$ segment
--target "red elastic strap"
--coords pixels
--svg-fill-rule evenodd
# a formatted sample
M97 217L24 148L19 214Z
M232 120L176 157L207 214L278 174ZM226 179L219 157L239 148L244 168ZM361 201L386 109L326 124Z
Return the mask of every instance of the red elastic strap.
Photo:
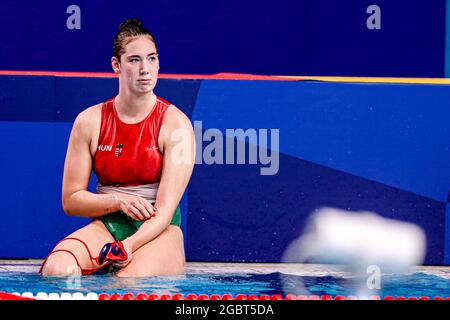
M110 261L105 261L103 264L96 268L88 269L90 268L83 269L79 262L74 253L69 250L63 249L59 249L53 251L49 253L43 262L39 271L39 273L42 273L42 270L46 263L48 258L54 253L59 252L65 252L70 254L75 260L77 264L81 271L82 275L90 275L94 273L100 269L104 267L110 263ZM97 258L93 258L89 249L85 242L84 243L81 239L70 237L63 239L57 243L55 247L59 245L62 242L66 240L74 240L78 241L82 243L86 249L91 260L98 264L98 256Z

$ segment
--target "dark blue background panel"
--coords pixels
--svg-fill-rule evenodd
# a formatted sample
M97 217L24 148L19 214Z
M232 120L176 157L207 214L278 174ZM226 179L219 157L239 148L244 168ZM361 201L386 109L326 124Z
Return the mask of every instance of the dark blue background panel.
M446 223L445 225L446 235L444 240L445 246L444 264L446 265L450 265L450 244L449 246L450 240L450 201L449 199L447 203L446 206L446 215L445 219ZM450 198L450 192L449 194L449 198Z
M190 119L192 114L195 107L198 92L201 84L201 80L189 80L167 79L159 79L155 91L156 94L164 98L176 106L186 114Z
M92 106L107 100L114 96L118 93L118 79L110 78L59 77L55 77L56 89L55 107L56 111L56 120L58 121L73 122L78 114L85 109Z
M446 201L450 188L450 129L449 125L450 111L447 103L450 99L450 85L418 85L306 82L244 81L222 81L206 80L202 82L192 121L202 121L203 129L216 128L223 132L228 128L280 129L280 152L356 175L388 185L423 195L442 202Z
M427 237L427 249L426 264L443 264L444 240L445 204L437 201L340 171L329 168L281 153L280 158L280 169L277 175L269 176L260 176L258 167L250 165L198 165L190 184L189 195L190 202L188 219L189 223L187 249L187 257L189 261L279 262L286 247L303 232L305 221L310 214L322 207L331 207L353 211L371 211L388 218L415 223L422 227Z
M56 117L57 121L72 121L76 118L77 114L88 107L104 101L118 94L118 79L114 78L110 78L56 77ZM159 79L155 89L155 93L178 107L189 116L190 116L194 107L199 86L200 86L200 80L185 80L183 81L175 79Z
M156 37L160 53L161 73L174 73L208 74L222 72L230 72L277 75L312 75L426 77L443 77L445 65L445 0L426 1L422 0L379 0L375 1L357 0L338 1L332 0L303 1L281 0L258 1L252 0L228 1L223 0L171 1L142 2L137 6L124 6L122 1L53 1L5 0L0 3L0 37L3 41L0 53L0 69L11 70L92 71L111 71L112 41L120 23L127 18L139 17ZM380 8L381 30L368 30L367 21L372 14L367 12L368 7L375 4ZM66 25L71 13L67 13L67 8L74 3L80 8L80 29L69 29Z
M54 101L55 99L55 78L48 76L0 76L0 121L54 121L55 117Z
M51 76L28 76L0 75L0 121L21 121L72 122L81 111L91 106L104 101L118 94L118 79L112 78L69 77ZM190 117L194 108L201 80L159 79L155 93L174 104Z
M3 205L2 222L0 226L0 240L3 245L0 250L0 258L44 258L54 245L65 236L88 223L88 219L72 217L67 217L62 210L61 199L62 177L65 153L72 123L27 122L2 122L0 124L0 140L5 144L0 159L0 166L2 173L2 185Z
M118 94L119 86L118 79L114 78L83 78L56 77L56 117L57 121L73 121L80 112L88 107L104 101ZM183 81L175 79L159 79L154 93L174 104L189 116L192 114L197 96L198 89L200 85L200 80L185 80Z

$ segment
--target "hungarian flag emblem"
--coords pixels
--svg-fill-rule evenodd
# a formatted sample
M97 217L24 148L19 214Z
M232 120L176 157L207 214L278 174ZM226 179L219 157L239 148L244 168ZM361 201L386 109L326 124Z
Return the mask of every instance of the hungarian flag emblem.
M123 144L120 144L120 143L116 145L115 152L115 156L119 157L120 156L122 155Z

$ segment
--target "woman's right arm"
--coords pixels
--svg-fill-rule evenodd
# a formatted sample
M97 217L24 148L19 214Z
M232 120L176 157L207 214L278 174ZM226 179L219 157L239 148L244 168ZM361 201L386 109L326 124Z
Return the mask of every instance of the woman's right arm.
M91 108L84 111L77 116L72 129L68 145L64 167L62 194L62 204L64 210L68 216L98 217L119 210L119 202L113 194L95 194L88 191L87 190L92 168L92 158L90 150L90 146L93 128L93 120L92 114L94 110Z
M92 156L90 150L90 146L94 131L96 118L94 112L96 111L93 107L84 111L78 115L74 123L70 137L67 150L64 168L62 195L62 202L63 208L67 215L72 216L79 216L93 218L102 216L115 211L121 210L129 216L136 220L145 221L155 214L154 208L144 199L140 197L120 193L110 194L98 194L87 191L92 168Z

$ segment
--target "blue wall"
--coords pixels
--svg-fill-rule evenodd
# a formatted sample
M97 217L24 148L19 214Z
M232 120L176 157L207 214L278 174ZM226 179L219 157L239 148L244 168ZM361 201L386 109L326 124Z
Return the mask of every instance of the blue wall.
M450 264L450 213L449 209L450 173L449 109L450 87L445 85L413 85L311 82L194 80L159 79L156 93L180 107L193 121L202 121L200 135L213 128L224 135L225 139L235 145L239 142L226 134L226 129L279 129L279 169L276 175L260 175L262 164L197 164L182 205L186 252L188 261L249 261L272 262L279 261L285 247L302 232L306 217L317 207L330 206L350 210L370 210L387 217L418 223L427 234L427 264ZM0 168L3 176L2 201L3 213L0 228L0 258L43 258L58 240L87 223L87 219L65 217L61 207L61 184L66 147L74 117L84 108L109 98L117 91L117 79L100 78L33 76L0 76L0 140L3 144ZM201 156L212 142L200 140ZM261 140L245 142L247 150L253 144L261 144ZM96 177L91 177L90 190L94 187Z
M90 1L84 0L58 1L2 0L0 4L0 36L2 43L0 54L0 70L111 71L112 40L121 21L132 16L141 18L158 39L161 63L161 72L203 74L231 72L279 75L315 75L417 77L443 77L445 73L445 60L446 0L395 0L351 0L343 1L327 0L305 1L281 0L258 1L252 0L228 1L221 0L171 1L145 1L135 5L125 5L120 1ZM371 14L366 12L370 5L378 5L381 11L381 29L369 30L366 24ZM80 9L80 29L69 29L66 24L71 18L72 12L66 14L68 6L76 4Z
M449 86L299 82L203 81L192 120L202 120L203 128L218 128L225 132L225 128L280 128L280 170L276 176L259 176L259 168L254 166L203 166L198 169L190 190L191 201L188 234L189 243L197 250L192 253L194 259L203 259L205 250L221 261L240 261L249 259L259 261L278 261L282 252L281 248L301 233L306 218L315 208L329 206L351 210L370 210L387 217L417 223L424 228L428 238L427 263L438 264L443 262L445 247L445 206L450 189L450 153L449 128L450 110L446 103L450 97ZM221 239L209 241L210 234L222 234ZM217 190L214 194L203 190Z

